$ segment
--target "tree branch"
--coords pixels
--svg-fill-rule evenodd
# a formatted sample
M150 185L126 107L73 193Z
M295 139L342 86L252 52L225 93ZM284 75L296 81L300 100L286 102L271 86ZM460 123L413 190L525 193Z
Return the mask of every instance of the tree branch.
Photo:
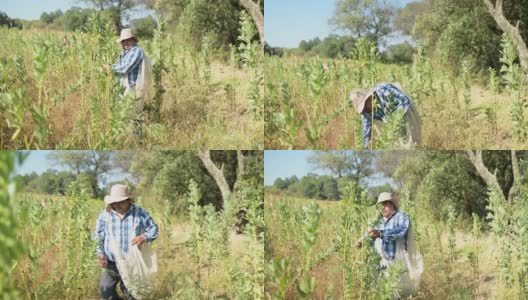
M260 41L263 48L264 42L264 17L262 12L260 8L260 0L256 3L251 0L240 0L240 4L246 9L252 18L257 28L259 35Z
M506 200L496 176L497 170L492 174L485 165L483 161L482 155L482 151L478 150L474 152L472 150L468 150L467 153L471 162L475 167L478 173L489 186L496 188L499 193L502 197L505 202Z
M223 167L219 169L212 160L210 154L210 150L200 150L196 152L199 158L200 158L206 168L215 181L221 192L224 204L228 200L231 193L231 190L227 181L223 173Z
M517 22L517 26L513 26L505 17L503 11L503 0L496 0L495 5L489 0L483 0L489 12L494 19L500 29L504 32L509 35L518 52L521 67L528 78L528 47L521 34L518 27L519 22Z

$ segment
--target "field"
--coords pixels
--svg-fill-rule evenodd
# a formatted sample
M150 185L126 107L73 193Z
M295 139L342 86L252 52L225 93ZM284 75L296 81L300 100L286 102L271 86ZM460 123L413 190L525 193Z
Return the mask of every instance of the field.
M266 93L265 146L270 149L362 149L361 118L350 105L349 94L353 89L372 87L381 82L399 82L404 92L411 97L421 118L422 144L418 149L521 149L526 147L526 129L524 101L526 97L526 80L515 61L517 55L508 38L503 38L501 62L503 66L500 72L493 70L477 71L475 64L467 60L455 70L448 69L438 62L430 60L419 47L411 65L382 64L376 49L366 41L358 40L352 59L323 59L316 57L287 56L283 58L268 55L265 60ZM388 118L379 133L373 132L375 139L373 149L397 149L398 130L402 124L395 118Z
M116 63L121 50L108 20L101 15L93 15L86 32L66 33L56 31L24 30L0 28L3 39L0 51L0 149L175 149L254 149L263 148L262 103L261 97L262 83L260 46L251 41L252 24L249 19L241 20L240 45L232 45L231 50L217 51L213 49L209 40L205 37L199 50L175 36L167 33L161 20L152 40L142 40L138 43L152 60L153 68L149 94L144 97L145 112L141 119L143 124L140 139L133 135L134 100L124 97L117 76L105 70L101 65Z
M376 282L375 275L378 261L371 245L356 249L353 243L374 224L378 214L361 188L352 186L340 201L315 201L307 199L290 198L283 195L266 193L265 219L268 231L268 241L266 247L266 294L269 299L281 298L292 299L306 298L321 299L390 299L395 288L389 279L393 272ZM408 213L412 221L418 249L424 260L424 268L419 287L412 299L523 299L526 294L525 260L526 252L520 245L525 237L524 233L515 234L519 241L510 243L504 241L509 234L495 230L501 226L504 209L498 208L491 199L489 224L475 217L467 219L457 217L456 212L451 210L447 219L441 222L434 221L429 212L415 205L411 198L403 196L401 210ZM511 223L526 223L520 219Z
M213 208L199 206L200 192L194 187L188 199L181 199L188 202L189 213L179 217L172 215L166 205L152 199L138 200L136 204L147 209L159 227L159 237L152 245L158 256L159 271L156 276L152 299L255 299L263 297L262 272L263 242L256 232L256 224L262 221L261 211L249 209L247 226L245 233L237 235L231 227L235 214L215 212ZM91 238L95 225L96 218L105 206L101 200L90 199L73 186L68 196L62 197L27 194L16 195L14 208L15 216L20 225L18 237L24 244L24 250L19 261L12 269L11 275L22 299L99 299L98 283L101 270L97 265L95 257L95 245Z

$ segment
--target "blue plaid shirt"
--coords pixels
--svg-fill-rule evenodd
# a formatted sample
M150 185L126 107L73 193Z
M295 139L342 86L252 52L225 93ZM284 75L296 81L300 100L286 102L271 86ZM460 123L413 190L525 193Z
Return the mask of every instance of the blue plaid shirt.
M407 232L411 225L409 217L405 212L395 211L391 217L385 222L381 220L380 224L377 225L375 229L380 230L382 242L382 246L383 252L388 260L394 260L396 252L396 240L401 238L404 242L405 251L408 248L406 243L407 237Z
M128 73L128 83L130 87L135 87L136 83L140 70L141 64L143 60L144 55L143 51L136 43L131 49L125 50L121 53L117 64L112 65L113 70L117 73L123 76Z
M374 86L374 94L377 96L376 107L373 114L374 119L381 121L385 118L386 114L389 110L403 110L406 114L411 104L410 98L392 84L386 83L382 83ZM372 122L372 113L365 112L361 114L364 149L367 149L371 138Z
M118 229L120 229L120 239L115 237L118 242L121 249L124 253L128 253L131 241L134 237L144 234L148 243L156 239L158 235L158 227L148 213L144 209L131 204L122 221L114 210L111 210L110 215L111 224L114 235L117 234ZM97 255L104 254L107 256L108 260L114 262L115 260L114 256L110 249L109 239L105 237L110 236L110 230L108 225L107 227L107 212L103 210L98 217L96 222L96 226L93 238L95 240L99 240L96 252ZM135 236L131 236L131 228L135 228Z

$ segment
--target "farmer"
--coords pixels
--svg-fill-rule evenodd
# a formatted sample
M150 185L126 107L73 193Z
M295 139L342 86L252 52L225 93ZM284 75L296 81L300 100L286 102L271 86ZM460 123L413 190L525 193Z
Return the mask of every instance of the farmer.
M386 121L387 114L398 110L404 111L405 116L405 130L406 132L404 140L402 142L402 148L407 149L411 149L414 144L420 144L421 140L420 124L419 117L409 97L402 92L399 83L389 84L391 83L381 83L370 89L354 89L350 95L350 99L356 110L361 115L363 132L363 143L364 149L368 149L371 137L373 119L379 121ZM375 98L375 102L376 107L373 107L373 98Z
M158 227L148 213L143 209L133 204L133 200L129 195L127 186L119 184L112 186L110 195L105 196L106 209L98 216L96 224L96 229L94 233L94 239L100 240L96 252L99 266L103 268L100 279L100 294L103 299L119 299L116 289L117 284L120 283L121 290L127 300L134 299L129 293L122 280L116 264L114 255L110 249L110 226L112 226L112 230L122 252L127 254L132 245L140 246L144 243L154 241L158 235Z
M417 289L420 277L423 270L423 262L420 254L417 252L411 224L409 217L405 212L399 211L399 200L392 195L392 193L383 192L379 196L376 205L382 206L382 220L377 226L359 239L355 243L356 248L360 248L363 244L363 240L368 237L373 241L376 252L381 258L380 264L380 268L383 272L395 264L400 263L404 265L404 269L399 279L400 287L404 294L411 294Z
M134 122L134 135L139 138L141 134L141 119L143 112L143 103L136 91L136 84L141 71L141 68L144 57L144 52L138 45L138 40L130 27L122 30L119 38L116 42L121 43L123 50L120 55L117 63L112 65L102 64L105 69L111 69L121 77L121 84L125 89L125 95L132 94L135 99L135 106L136 116Z

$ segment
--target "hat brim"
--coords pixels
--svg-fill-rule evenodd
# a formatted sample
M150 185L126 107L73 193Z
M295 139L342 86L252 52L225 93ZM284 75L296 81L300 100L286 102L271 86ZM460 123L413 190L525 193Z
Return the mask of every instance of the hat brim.
M137 42L138 40L139 39L135 36L131 36L133 37L123 38L118 38L116 41L116 43L121 43L121 42L129 39L133 39L132 38L136 40Z
M105 196L104 200L106 204L110 204L123 201L131 198L127 196L119 197L117 197L108 195L106 196Z
M353 91L350 97L356 109L357 113L361 114L363 111L365 107L365 105L368 99L373 95L374 91L374 89L363 89L359 90Z
M385 202L389 201L392 202L397 209L399 208L399 201L393 198L389 199L384 199L380 201L377 201L376 204L373 205L373 207L376 207L377 205L382 203Z

